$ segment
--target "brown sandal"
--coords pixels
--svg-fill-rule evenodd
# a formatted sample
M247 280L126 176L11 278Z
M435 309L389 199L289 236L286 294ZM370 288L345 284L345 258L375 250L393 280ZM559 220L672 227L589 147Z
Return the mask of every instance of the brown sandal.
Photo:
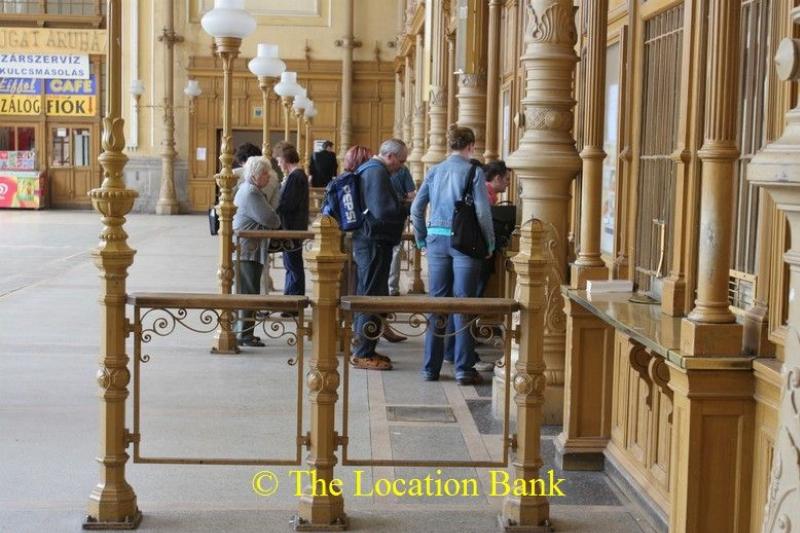
M375 357L352 357L351 362L352 366L359 369L370 370L390 370L394 367L388 361Z

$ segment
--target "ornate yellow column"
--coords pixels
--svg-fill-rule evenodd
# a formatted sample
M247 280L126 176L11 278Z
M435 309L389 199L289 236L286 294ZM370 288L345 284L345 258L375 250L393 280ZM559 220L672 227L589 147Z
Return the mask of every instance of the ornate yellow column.
M403 135L402 137L405 143L410 146L413 144L413 133L414 81L413 68L411 62L410 52L404 59L404 96Z
M737 324L728 302L729 269L733 210L730 204L733 193L734 166L739 153L737 146L738 65L740 5L724 0L711 0L709 15L704 138L704 143L698 154L702 161L701 207L698 250L697 297L695 307L681 325L681 351L687 355L739 355L742 350L742 326Z
M404 107L403 112L403 139L409 147L413 144L413 69L411 63L410 54L404 57L404 96L403 103Z
M124 122L121 116L122 61L121 0L107 0L108 44L106 91L107 103L106 115L103 119L102 152L98 159L103 169L104 179L100 188L89 191L93 206L101 214L104 227L100 235L100 243L93 256L101 278L101 322L100 367L97 373L100 403L99 446L97 460L100 465L100 480L90 495L84 529L135 529L141 521L142 515L138 508L136 494L125 478L125 465L128 459L126 449L129 443L125 420L130 374L125 346L129 323L125 315L127 270L132 265L135 251L127 245L127 235L123 228L126 214L130 212L138 193L126 187L123 172L127 159L124 153Z
M232 220L236 210L233 200L232 190L236 183L237 179L232 170L234 149L233 144L231 126L233 79L233 63L239 53L241 39L230 37L219 37L215 39L217 53L223 62L223 124L220 161L222 170L215 177L220 193L220 199L217 208L220 221L220 258L218 275L221 294L231 294L233 281L232 254L233 250L232 233ZM232 312L222 312L219 327L215 333L215 343L212 349L212 353L230 354L239 352L235 335L232 329L234 318Z
M583 148L580 154L583 161L580 213L580 249L572 266L571 281L572 288L585 289L587 280L608 279L608 270L602 258L600 250L603 164L606 154L603 149L604 131L608 4L608 0L594 0L583 4L587 10L588 30L585 67L584 94Z
M336 41L336 45L343 49L342 72L342 90L340 136L339 142L340 148L339 157L342 161L351 144L352 122L353 64L353 49L361 45L355 41L354 32L354 0L344 0L344 6L345 34L342 39Z
M540 437L546 384L542 329L545 318L548 290L546 280L549 258L546 252L547 229L538 219L524 223L521 229L520 252L512 259L517 277L519 290L517 298L521 306L519 330L519 356L515 364L512 384L517 411L516 422L517 446L511 465L515 479L532 480L540 478L539 471L542 465ZM549 531L549 502L545 496L505 496L500 521L506 531Z
M162 174L159 199L156 205L156 213L170 215L179 213L179 205L176 197L174 180L175 176L174 165L176 155L175 144L174 88L174 47L175 43L183 42L183 37L176 35L174 28L174 0L168 0L164 3L167 9L166 26L158 40L166 45L164 81L165 85L165 93L163 106L164 114L164 138L162 142Z
M501 105L499 100L500 94L500 29L501 7L505 0L489 0L488 33L487 92L486 91L487 102L486 117L485 150L482 157L487 162L499 159L500 148L498 134L498 118Z
M409 168L416 184L418 190L423 180L423 167L422 160L424 153L424 143L425 131L424 127L426 110L423 98L424 83L423 66L424 57L423 52L423 34L419 32L416 36L415 79L414 94L413 137L412 148L408 158Z
M270 141L270 95L275 84L275 78L267 76L259 76L259 87L262 93L262 105L263 109L262 118L262 156L265 158L270 158L272 154L272 149Z
M393 136L399 139L403 139L403 122L404 118L403 97L403 84L400 72L401 67L397 66L395 73L395 119L393 125Z
M782 137L766 146L751 162L748 168L748 180L766 189L772 199L786 215L789 226L790 243L789 250L782 256L789 267L789 293L788 328L782 370L783 391L779 412L779 425L774 446L772 471L763 527L764 533L778 533L800 524L800 465L797 460L800 448L800 299L796 296L800 290L800 169L800 105L787 113L786 126ZM777 73L781 80L800 81L800 40L787 38L781 42L776 55ZM792 18L795 25L800 24L800 8L795 7L792 11Z
M525 0L529 18L525 31L525 46L521 59L526 73L525 90L522 100L523 116L521 125L524 129L518 148L508 159L509 166L515 169L522 188L522 221L529 220L532 216L552 224L555 234L552 250L554 257L554 265L548 277L544 348L548 389L546 393L545 416L546 423L559 423L563 415L565 336L566 319L563 311L564 305L560 289L566 269L567 232L571 183L581 165L572 134L574 100L572 96L572 77L578 58L575 52L576 33L572 0Z
M455 31L448 33L447 37L448 55L448 60L447 73L448 77L447 104L447 114L446 123L448 126L457 122L458 108L456 96L458 91L457 77L455 74Z
M290 96L281 96L281 103L284 109L284 141L289 143L290 139L290 118L292 111L292 106L294 98Z
M433 2L432 9L433 17L431 28L425 28L431 35L432 50L431 55L431 84L428 101L429 132L429 142L428 149L422 159L426 172L429 167L443 161L447 155L446 131L447 99L447 50L445 29L446 25L446 15L445 6L449 6L449 1L439 0L428 0Z
M313 221L312 230L315 235L312 251L307 254L312 290L312 325L313 329L312 358L306 377L309 391L308 399L311 407L310 436L310 446L307 462L308 470L316 470L317 479L324 480L327 488L334 477L334 467L338 461L334 453L339 445L335 428L335 415L340 379L336 349L338 330L337 310L340 293L339 280L346 258L340 247L341 233L332 217L322 216ZM347 523L342 495L323 494L318 490L312 492L309 487L304 487L304 495L300 498L298 514L295 519L295 530L325 531L346 529Z
M302 142L302 124L303 110L295 108L293 110L296 122L296 148L300 157L300 164L301 168L304 168L305 155L303 152L304 148Z
M486 0L468 0L468 10L465 34L457 34L456 39L464 39L465 58L463 58L464 66L458 77L458 124L472 129L476 135L475 157L479 159L483 157L485 144L486 116L487 53L487 39L488 5Z

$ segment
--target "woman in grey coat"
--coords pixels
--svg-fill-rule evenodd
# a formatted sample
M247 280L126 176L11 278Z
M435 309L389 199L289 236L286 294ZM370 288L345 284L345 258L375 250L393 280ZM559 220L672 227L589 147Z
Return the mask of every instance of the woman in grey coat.
M233 199L237 209L233 219L233 228L234 232L273 229L280 227L280 220L275 210L269 203L261 190L273 177L274 172L268 160L258 157L250 157L244 167L244 180ZM259 294L261 274L268 258L268 239L240 239L240 260L237 266L239 274L238 293L243 294ZM259 338L253 335L254 323L254 311L239 310L238 344L242 346L265 346Z

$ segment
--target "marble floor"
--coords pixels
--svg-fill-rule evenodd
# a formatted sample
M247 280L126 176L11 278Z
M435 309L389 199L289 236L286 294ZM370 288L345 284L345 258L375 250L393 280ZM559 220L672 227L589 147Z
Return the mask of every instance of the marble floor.
M96 372L99 338L99 280L90 255L101 227L99 216L90 212L44 211L0 211L0 528L1 533L80 531L88 494L98 481ZM212 336L180 329L170 336L155 338L142 349L151 357L141 365L141 456L294 459L295 453L298 366L286 363L297 355L285 338L270 341L265 348L245 348L239 355L219 356L208 354ZM445 367L440 382L424 382L419 375L422 346L421 339L380 347L396 364L392 372L349 371L349 459L448 459L466 461L498 460L503 426L491 414L491 385L460 387L452 378L452 369ZM295 467L129 464L126 472L144 514L140 532L291 531L289 521L297 505ZM337 467L345 488L345 503L352 531L497 532L496 517L503 499L491 496L492 473L486 469L462 468ZM218 239L209 236L205 217L132 215L125 225L137 254L128 279L128 292L166 291L215 292ZM553 467L565 496L551 498L551 520L557 532L652 532L643 512L602 472L560 472L553 465L553 438L560 428L545 426L542 437L544 472ZM432 497L355 494L357 480L367 489L378 479L394 480L427 476L477 481L478 495ZM259 496L252 490L253 475L262 470L273 471L280 485L272 496ZM308 407L304 401L303 434L308 428ZM283 270L275 269L272 275L280 288Z

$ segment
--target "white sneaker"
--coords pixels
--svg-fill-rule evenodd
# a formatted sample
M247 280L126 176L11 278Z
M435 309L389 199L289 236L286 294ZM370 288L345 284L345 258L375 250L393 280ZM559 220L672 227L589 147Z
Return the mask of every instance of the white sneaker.
M484 361L479 361L475 363L474 368L476 371L483 372L489 372L494 370L495 364L494 362Z

